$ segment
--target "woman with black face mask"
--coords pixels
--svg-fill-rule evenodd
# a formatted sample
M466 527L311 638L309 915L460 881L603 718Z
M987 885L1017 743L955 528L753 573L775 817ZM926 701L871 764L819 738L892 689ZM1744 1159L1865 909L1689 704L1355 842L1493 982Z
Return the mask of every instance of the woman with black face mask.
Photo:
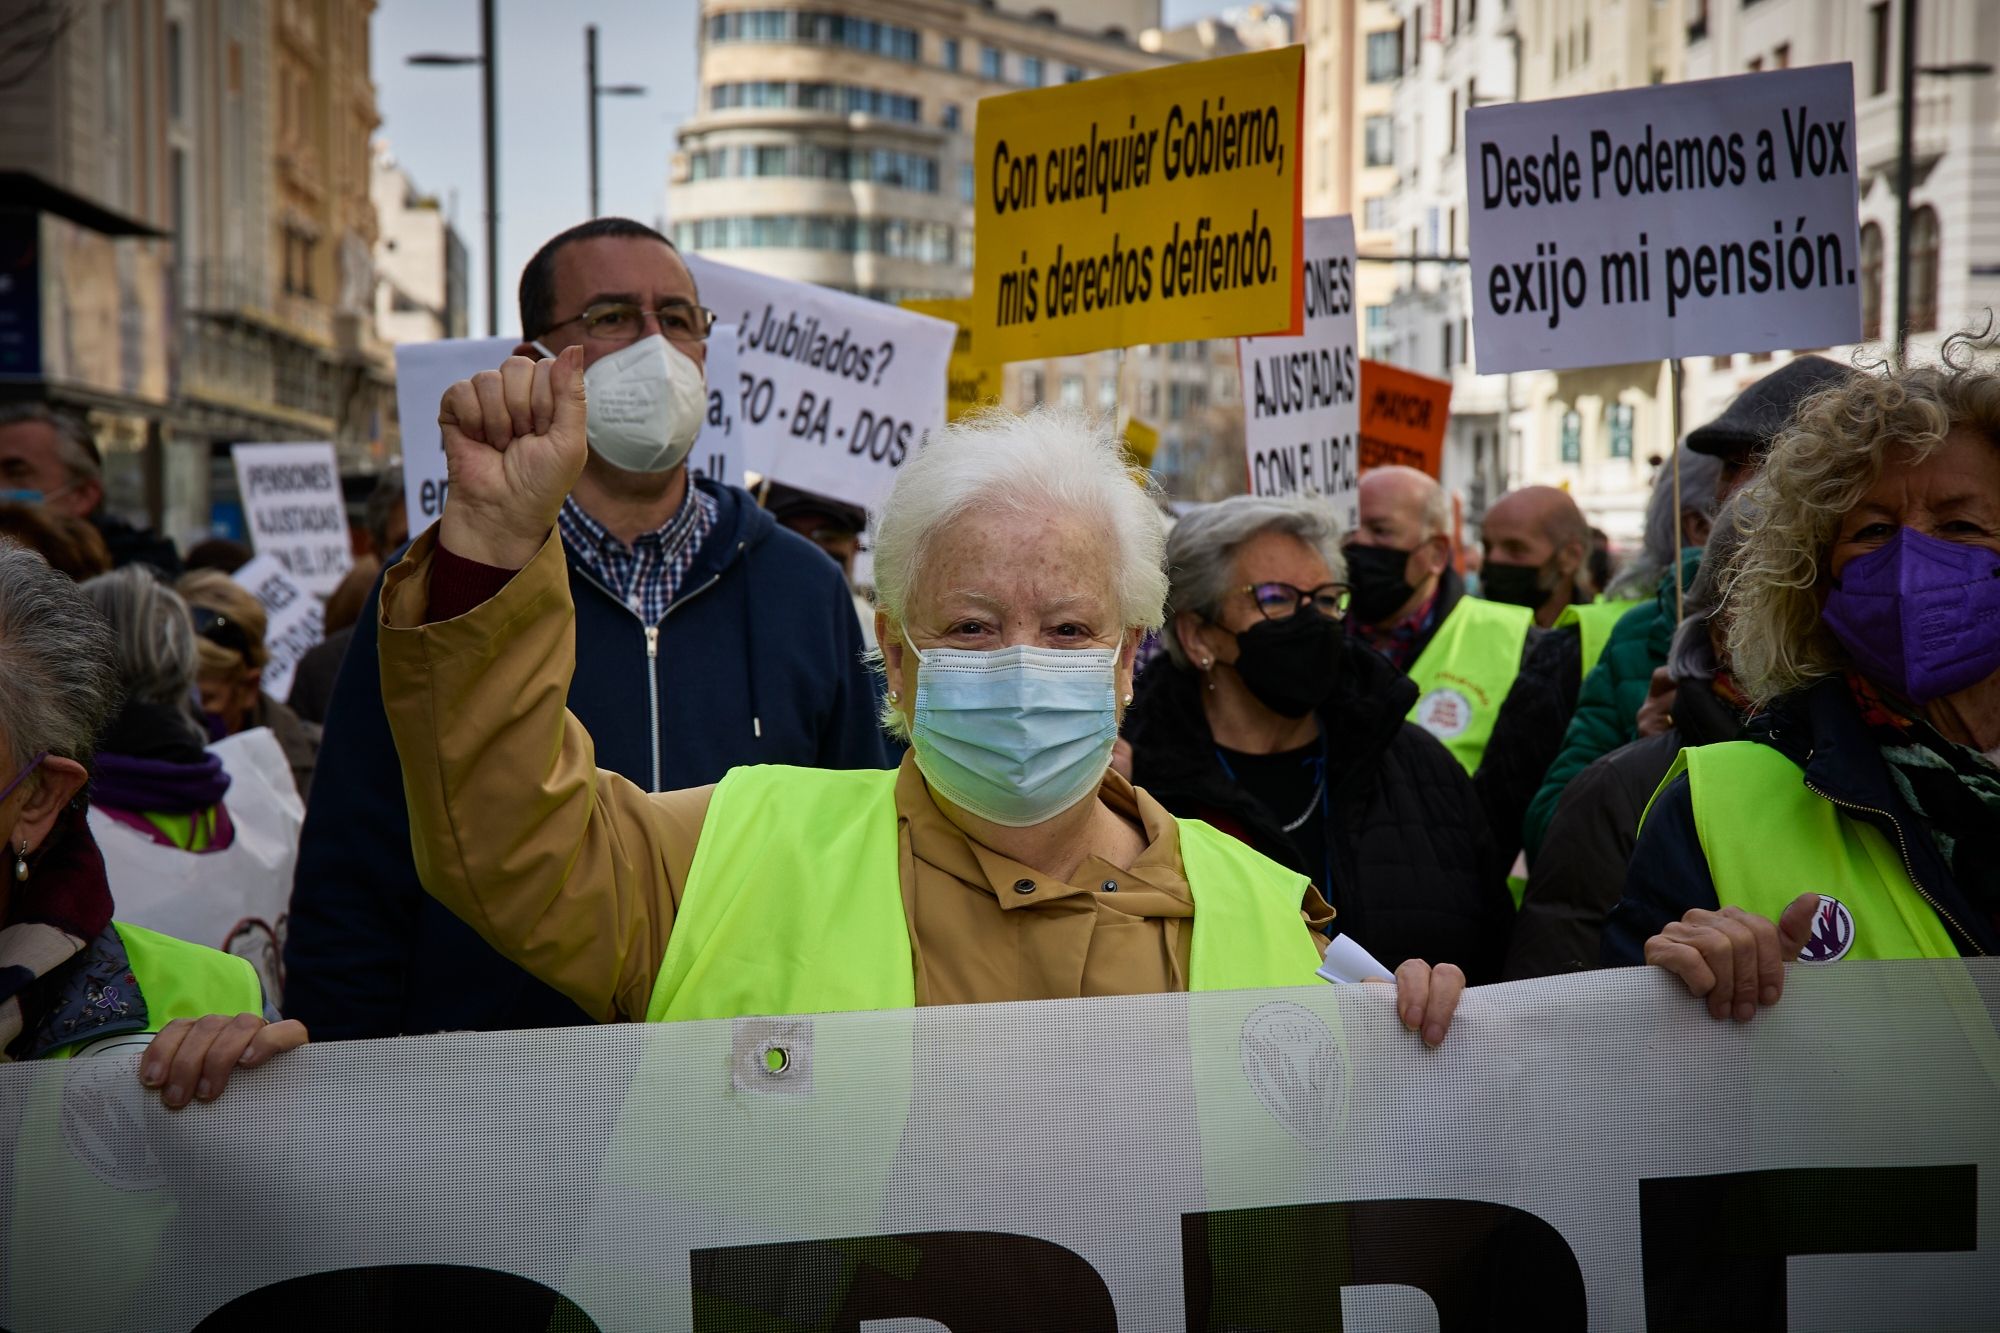
M1376 954L1456 963L1473 983L1497 978L1513 914L1500 863L1468 776L1438 740L1405 720L1417 688L1379 654L1345 634L1342 620L1348 598L1338 523L1320 501L1239 496L1194 511L1181 519L1169 539L1168 657L1147 669L1122 729L1132 752L1133 777L1176 815L1200 818L1310 876L1336 909L1335 927Z

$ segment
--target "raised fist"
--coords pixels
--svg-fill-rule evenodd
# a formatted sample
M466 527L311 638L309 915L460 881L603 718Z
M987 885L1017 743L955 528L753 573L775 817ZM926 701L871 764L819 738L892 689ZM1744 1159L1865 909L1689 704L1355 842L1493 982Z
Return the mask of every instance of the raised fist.
M440 526L440 542L458 556L509 569L523 568L541 548L587 458L586 405L581 347L570 347L552 361L510 356L497 371L486 371L451 385L442 397L439 421L448 466L449 488Z

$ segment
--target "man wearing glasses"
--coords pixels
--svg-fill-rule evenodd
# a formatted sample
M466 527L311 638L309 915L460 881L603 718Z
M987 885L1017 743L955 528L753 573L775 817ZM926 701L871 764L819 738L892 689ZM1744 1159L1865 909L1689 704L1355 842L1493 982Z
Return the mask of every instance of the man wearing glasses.
M589 398L589 458L550 535L564 546L575 610L576 667L567 703L595 741L597 763L655 791L703 786L745 763L855 769L888 765L873 682L860 660L864 646L842 572L806 539L776 523L747 493L718 479L692 477L685 462L706 410L705 343L713 320L673 245L649 226L607 217L570 229L547 242L523 270L519 294L524 339L514 353L536 359L581 346ZM287 1010L307 1020L317 1037L355 1038L462 1029L502 1029L585 1023L593 1018L500 956L423 891L412 861L408 817L375 665L379 614L371 597L334 696L299 858L287 955ZM508 580L502 572L438 551L432 581L480 587L475 603Z

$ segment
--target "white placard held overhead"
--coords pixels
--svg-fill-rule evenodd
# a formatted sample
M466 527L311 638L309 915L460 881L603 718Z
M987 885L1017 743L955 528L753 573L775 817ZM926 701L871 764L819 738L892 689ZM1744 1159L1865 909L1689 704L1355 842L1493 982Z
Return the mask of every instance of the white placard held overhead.
M764 471L765 459L752 453L750 439L741 424L741 387L739 383L736 325L717 322L706 344L705 371L708 405L704 423L687 461L692 473L732 486L743 487L745 470Z
M273 556L304 589L324 599L352 566L352 550L337 461L330 442L237 444L232 452L246 525L255 554Z
M514 337L488 337L399 344L395 349L397 376L397 404L400 424L406 512L410 537L418 536L441 516L446 495L448 474L437 418L444 391L453 383L484 370L497 370L521 340Z
M1325 497L1333 504L1347 532L1357 527L1359 394L1359 366L1354 295L1355 243L1351 217L1305 218L1303 256L1305 323L1301 336L1257 337L1237 340L1251 493L1267 496L1305 494Z
M269 658L262 674L262 692L280 701L287 700L298 661L323 639L323 605L286 571L285 567L271 555L260 554L233 574L234 581L256 597L268 617L264 643Z
M1546 101L1474 108L1466 121L1474 344L1480 373L1567 368L1848 343L1861 336L1853 67L1839 63Z
M736 326L737 377L736 428L750 457L761 458L776 481L853 504L873 507L885 497L901 464L914 454L926 434L944 424L947 370L956 333L954 324L832 289L768 276L686 254L703 303ZM722 388L712 365L709 383Z

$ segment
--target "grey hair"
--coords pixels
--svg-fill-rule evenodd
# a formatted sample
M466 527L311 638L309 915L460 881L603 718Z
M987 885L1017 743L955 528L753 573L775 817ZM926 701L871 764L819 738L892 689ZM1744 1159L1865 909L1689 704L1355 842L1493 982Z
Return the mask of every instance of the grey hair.
M1396 464L1369 469L1370 475L1405 475L1422 484L1425 497L1421 513L1424 530L1422 540L1433 538L1452 534L1452 517L1449 497L1437 479L1418 469L1404 465Z
M82 585L83 594L109 623L113 636L113 662L127 699L175 709L192 728L198 726L192 703L199 660L190 611L181 596L141 566L130 566L89 580Z
M7 779L40 752L89 765L97 738L119 705L119 687L112 663L111 629L68 577L52 569L38 553L0 540L0 735L6 743Z
M86 421L74 413L54 408L39 402L0 403L0 428L21 423L36 423L49 425L59 438L59 457L71 477L78 481L102 481L102 469L99 452Z
M1153 629L1161 625L1167 586L1164 564L1165 526L1158 504L1158 487L1144 470L1134 466L1109 424L1076 410L1044 405L1024 413L989 407L936 431L899 470L890 494L874 515L874 575L878 606L891 623L903 625L911 591L934 540L958 519L975 510L994 507L1024 515L1063 511L1080 515L1112 536L1117 548L1116 582L1123 627ZM883 722L896 735L905 730L901 715L885 703Z
M1713 520L1717 511L1715 496L1723 464L1722 457L1697 452L1682 444L1675 450L1679 459L1680 493L1678 504L1675 495L1675 469L1671 459L1659 466L1646 512L1643 542L1641 550L1612 581L1605 593L1609 601L1652 597L1661 578L1670 572L1681 548L1681 516L1691 508Z
M1240 495L1195 508L1180 517L1167 541L1167 559L1170 581L1167 612L1169 620L1185 612L1213 621L1233 587L1235 555L1245 543L1266 532L1286 533L1313 548L1327 562L1333 582L1345 582L1346 569L1340 546L1344 535L1338 518L1329 503L1313 497L1271 497ZM1162 637L1163 645L1176 667L1189 667L1187 655L1170 625Z
M1727 575L1755 523L1755 511L1749 500L1740 492L1717 513L1697 574L1685 593L1682 618L1672 638L1667 664L1673 680L1712 680L1718 666L1710 634L1711 623L1723 605Z

